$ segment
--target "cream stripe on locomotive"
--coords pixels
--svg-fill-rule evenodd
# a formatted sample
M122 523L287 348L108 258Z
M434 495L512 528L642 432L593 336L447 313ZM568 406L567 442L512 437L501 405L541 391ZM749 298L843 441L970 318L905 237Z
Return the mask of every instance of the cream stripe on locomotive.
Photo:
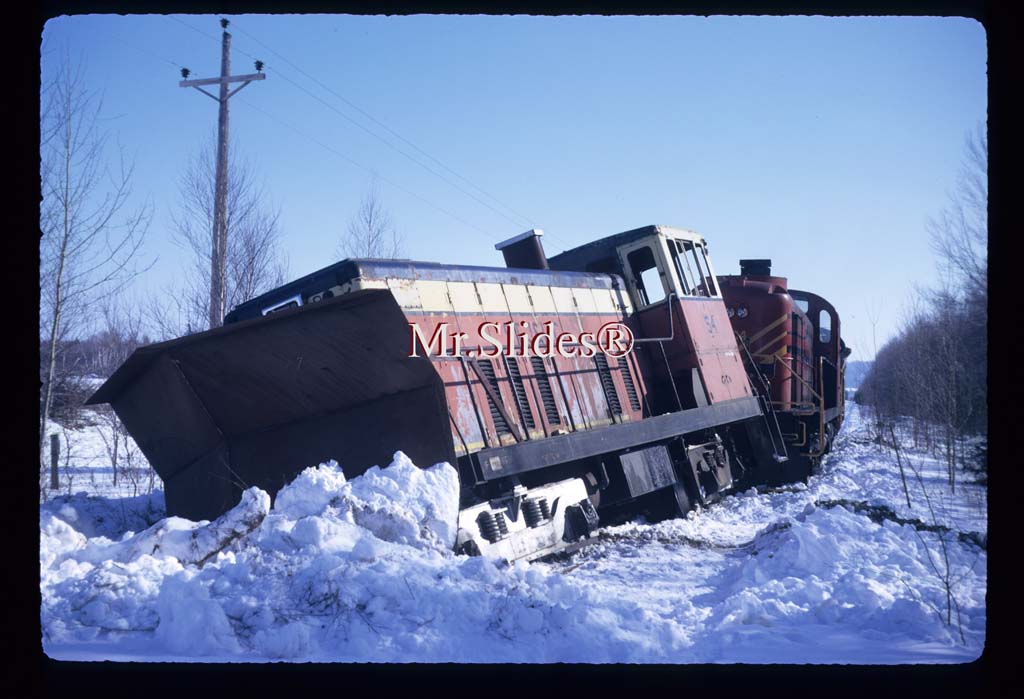
M373 288L386 288L391 290L402 309L433 313L463 313L508 315L542 313L602 314L628 315L633 311L628 297L622 290L609 288L540 286L534 285L452 281L442 280L376 279L358 278L342 286L331 288L335 294Z
M765 355L776 354L770 348L774 346L780 341L785 341L791 332L785 330L777 336L765 342L755 350L752 346L751 349L751 353L755 355ZM786 350L785 343L782 348L782 352Z
M783 314L783 315L753 335L748 338L748 343L751 345L772 330L780 325L788 318L788 314Z

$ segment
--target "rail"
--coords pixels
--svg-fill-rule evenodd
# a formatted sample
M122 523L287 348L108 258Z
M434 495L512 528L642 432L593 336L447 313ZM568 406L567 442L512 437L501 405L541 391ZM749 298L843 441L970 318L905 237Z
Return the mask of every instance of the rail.
M819 403L820 407L819 414L819 427L818 440L819 448L817 453L808 455L814 458L818 458L824 454L827 446L826 442L825 421L825 402L823 397L819 397ZM819 386L823 386L823 367L824 357L819 357Z
M784 357L777 357L776 360L788 368L791 376L795 378L805 386L815 398L818 398L820 402L823 401L821 394L814 390L813 386L803 379L796 370L795 363L787 364Z

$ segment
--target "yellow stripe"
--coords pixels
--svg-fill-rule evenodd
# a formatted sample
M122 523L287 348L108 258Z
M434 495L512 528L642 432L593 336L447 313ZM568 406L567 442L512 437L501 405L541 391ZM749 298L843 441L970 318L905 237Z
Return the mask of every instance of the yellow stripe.
M757 340L785 321L789 314L783 314L781 317L748 339L748 344L752 345Z
M774 338L766 342L760 347L758 348L758 352L763 353L768 353L768 349L780 340L782 340L788 336L788 332L784 331Z

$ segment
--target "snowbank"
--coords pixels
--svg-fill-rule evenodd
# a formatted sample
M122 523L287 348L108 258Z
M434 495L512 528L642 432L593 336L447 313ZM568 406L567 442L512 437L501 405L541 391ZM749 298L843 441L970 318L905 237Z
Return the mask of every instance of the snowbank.
M134 497L110 498L93 495L84 490L71 495L60 495L52 498L40 507L41 515L48 512L70 524L87 537L105 537L109 539L120 539L127 531L139 531L153 525L165 516L165 505L163 492L159 491Z
M653 525L636 523L603 530L600 542L561 562L510 565L452 554L460 484L448 464L418 469L399 451L392 464L348 481L334 461L308 469L279 493L272 509L265 493L251 488L237 508L211 523L168 518L138 532L96 529L81 506L40 508L43 647L51 657L73 659L297 660L471 662L953 662L976 658L984 644L986 551L975 543L946 536L960 623L945 624L945 589L935 567L939 530L928 530L920 505L906 512L923 525L873 520L848 503L874 498L897 512L902 492L898 475L877 451L864 451L844 437L822 472L808 484L773 492L747 491L687 518ZM976 519L955 524L984 529ZM846 430L857 434L856 412Z

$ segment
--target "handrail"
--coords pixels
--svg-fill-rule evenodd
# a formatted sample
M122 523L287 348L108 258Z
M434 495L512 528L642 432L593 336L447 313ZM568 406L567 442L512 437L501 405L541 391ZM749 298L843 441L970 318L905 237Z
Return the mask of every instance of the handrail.
M819 401L823 401L822 395L815 391L812 385L807 383L799 374L796 370L794 365L785 363L785 357L777 357L776 361L782 363L790 370L791 376L796 378L808 388L808 389L814 397L818 398Z
M825 403L823 398L820 398L819 423L819 433L818 437L819 449L816 453L807 455L813 458L817 458L821 456L825 453L826 446L825 423ZM824 357L819 357L819 385L823 385L823 363Z
M748 368L748 379L751 371L756 375L762 390L758 395L758 399L763 409L763 413L769 438L772 443L773 455L777 462L787 460L785 441L774 410L771 404L770 386L754 362L749 349L741 336L734 331L738 347L742 349ZM769 415L782 443L782 451L781 456L775 441L775 433L772 432Z
M756 369L755 363L751 354L744 340L739 333L734 331L738 347L743 351L744 355L747 359L750 366ZM768 388L767 382L759 370L754 370L761 387L767 392Z

